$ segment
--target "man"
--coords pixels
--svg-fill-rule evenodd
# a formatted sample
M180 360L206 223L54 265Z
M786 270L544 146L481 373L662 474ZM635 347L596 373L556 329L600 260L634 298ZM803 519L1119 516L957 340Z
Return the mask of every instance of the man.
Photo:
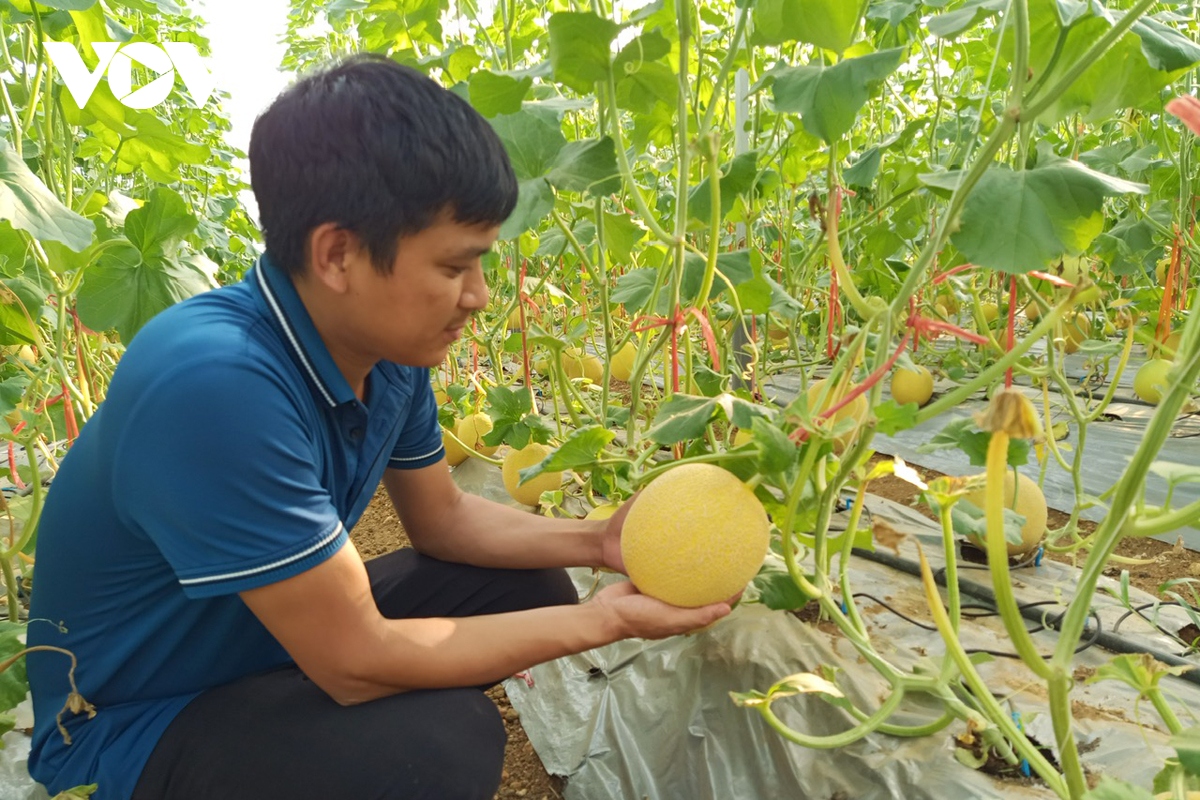
M31 616L28 642L70 650L79 661L72 677L95 716L73 701L69 659L58 652L35 652L28 659L36 722L30 769L52 792L95 781L100 799L237 798L491 798L498 785L506 738L496 710L480 689L534 664L629 637L666 637L706 625L730 611L727 604L681 610L641 595L626 581L581 605L562 566L622 566L619 541L623 510L606 523L555 520L527 514L458 491L445 464L429 375L488 297L480 262L516 201L516 183L499 139L467 103L420 74L382 58L358 57L294 84L255 122L250 149L252 183L260 209L267 252L241 283L189 299L158 315L129 344L104 403L72 448L51 487L42 519ZM382 479L414 547L364 564L346 536Z

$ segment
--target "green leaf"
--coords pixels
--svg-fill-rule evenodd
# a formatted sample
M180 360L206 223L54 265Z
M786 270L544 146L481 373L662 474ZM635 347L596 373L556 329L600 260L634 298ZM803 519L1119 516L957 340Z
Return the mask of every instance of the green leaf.
M800 114L805 129L830 144L853 127L858 112L874 92L874 88L897 68L905 52L905 48L895 48L844 60L830 67L813 64L780 69L775 72L773 88L776 107L783 112Z
M1169 743L1176 750L1180 763L1189 774L1195 776L1200 776L1200 726L1193 726L1173 736Z
M1008 4L1007 0L971 0L958 9L934 16L928 21L928 28L931 33L941 38L950 38L976 25L985 19L992 17L1006 8Z
M989 432L979 430L971 417L964 417L950 422L924 444L918 446L917 453L928 453L949 448L957 448L967 455L972 466L985 466L988 446L991 436ZM1008 466L1022 466L1027 463L1030 446L1028 440L1014 438L1009 441L1008 458Z
M560 149L547 176L547 181L560 190L566 191L587 192L599 196L618 191L622 185L612 138L606 136L600 139L579 140L570 142Z
M800 449L785 433L764 416L755 419L750 427L755 445L759 451L759 470L766 474L784 474L799 461Z
M0 712L10 711L23 701L28 693L29 689L24 658L18 658L0 676ZM23 640L27 624L2 620L0 624L0 660L9 658L26 649Z
M145 258L139 249L123 238L108 244L87 271L78 292L78 312L82 322L91 329L101 331L115 329L125 343L130 342L137 331L157 313L186 298L214 287L213 278L193 259L179 259L151 254Z
M547 110L526 107L516 113L497 115L489 121L504 145L518 180L523 181L545 176L552 167L556 158L567 142L561 131L558 116Z
M951 508L952 525L955 532L964 536L972 536L986 542L987 532L986 511L964 498L957 501ZM1006 542L1013 544L1022 544L1022 529L1026 521L1024 516L1009 508L1003 508L1003 523Z
M661 405L647 434L651 441L661 445L673 445L686 440L703 436L707 425L715 416L718 408L716 399L677 394Z
M177 192L165 187L155 187L143 207L129 211L125 221L125 236L146 257L173 253L181 240L197 226L197 220L190 212L185 201Z
M1107 776L1102 776L1098 785L1083 796L1083 800L1153 800L1153 795L1145 789Z
M623 47L613 62L613 69L618 80L636 73L649 63L656 62L669 54L671 47L670 43L660 30L654 29L636 37Z
M1151 68L1164 73L1175 73L1185 71L1200 63L1200 45L1185 36L1178 31L1150 17L1142 16L1131 28L1131 32L1140 39L1142 52ZM1124 12L1113 12L1114 21L1118 21L1124 16Z
M0 345L33 344L37 341L36 323L40 318L46 298L45 292L35 284L23 278L8 278L0 282L3 286L0 290Z
M678 83L676 75L669 66L658 62L641 63L636 72L620 77L617 83L616 101L619 107L639 114L650 115L659 110L671 112L677 103L678 91Z
M646 228L629 215L620 215L604 212L604 241L611 260L618 264L627 264L631 259L633 251L637 245L648 233Z
M720 215L722 219L730 212L738 195L748 192L753 188L757 174L757 151L752 150L737 155L733 160L722 167L719 181L721 208ZM688 211L691 216L707 224L711 218L711 188L710 179L706 177L689 191Z
M468 45L456 48L447 58L447 72L454 81L459 82L468 80L474 70L483 62L483 58L472 45Z
M583 94L592 94L596 82L605 80L610 64L610 44L619 31L618 26L610 20L602 18L591 12L560 12L552 15L548 23L550 60L556 80Z
M581 470L595 466L598 456L615 437L614 433L597 424L581 428L571 433L561 446L540 463L524 469L520 471L521 481L527 481L544 471Z
M533 409L529 387L513 389L505 386L495 386L487 389L488 415L493 422L493 427L482 439L483 443L491 447L505 442L515 449L522 449L532 441L545 443L553 432L548 425Z
M469 99L473 107L485 117L493 117L499 114L512 114L520 111L522 102L532 86L532 78L527 76L518 78L490 71L482 70L474 73L469 80Z
M758 594L759 602L772 610L789 611L801 609L812 599L803 592L792 579L789 573L778 569L769 568L765 566L752 581L752 586Z
M974 264L1015 274L1041 268L1062 255L1081 253L1101 231L1103 203L1106 197L1129 193L1145 194L1149 187L1127 181L1092 170L1077 161L1058 159L1028 170L1015 171L1003 165L994 165L988 168L966 200L959 229L951 236L952 243Z
M882 153L880 147L875 146L864 151L852 166L845 170L843 174L847 184L851 186L868 187L872 184L878 172L881 161Z
M790 41L810 43L840 54L852 43L857 28L859 4L842 0L758 0L753 8L754 42L761 44L779 44Z
M537 226L539 222L547 216L553 208L555 199L553 190L545 178L540 177L529 180L520 181L518 185L518 199L513 211L501 227L498 237L505 240L515 238L526 231Z
M1200 60L1200 47L1158 22L1143 17L1105 53L1089 65L1083 73L1038 119L1048 126L1079 112L1086 122L1098 122L1111 118L1126 108L1161 109L1160 90ZM1082 57L1086 50L1111 30L1114 21L1122 16L1122 12L1108 10L1096 5L1072 24L1060 45L1062 26L1059 9L1049 0L1030 3L1030 69L1033 75L1045 75L1046 85L1055 85ZM1011 54L1013 37L1005 35L1005 47ZM1052 53L1058 59L1050 64Z
M36 239L58 241L78 252L84 249L91 243L95 224L66 207L25 164L10 147L6 140L0 143L0 219L9 221L13 228L25 231Z
M649 300L651 296L658 279L658 270L647 267L630 270L618 278L616 285L610 296L611 302L623 304L627 311L631 312L642 309Z
M916 416L920 407L915 403L899 404L894 400L887 400L874 407L873 411L877 421L876 427L879 433L888 436L892 436L899 432L910 429L916 425Z

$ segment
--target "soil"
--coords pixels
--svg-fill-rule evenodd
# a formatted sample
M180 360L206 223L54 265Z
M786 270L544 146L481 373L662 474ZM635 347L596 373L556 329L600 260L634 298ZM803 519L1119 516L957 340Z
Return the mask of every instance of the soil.
M562 777L549 775L531 744L502 686L498 686L487 692L499 709L509 737L501 783L496 798L529 798L533 800L559 800L566 782ZM1124 569L1129 570L1130 583L1157 596L1161 584L1170 579L1185 576L1200 577L1200 552L1185 548L1180 540L1174 545L1153 539L1123 540L1116 550L1118 556L1150 562L1142 565L1126 564L1115 565L1106 571L1116 577ZM365 560L376 557L408 545L408 540L386 493L381 487L350 535ZM871 481L870 493L910 506L935 520L933 513L917 500L919 492L913 485L893 476L886 476ZM1069 516L1052 509L1049 513L1049 527L1062 527ZM1068 563L1082 561L1083 555L1047 553L1048 557ZM936 471L915 467L926 481L940 476ZM1085 535L1096 528L1091 521L1080 521L1080 532ZM888 458L877 455L875 460ZM1084 708L1077 712L1086 715Z

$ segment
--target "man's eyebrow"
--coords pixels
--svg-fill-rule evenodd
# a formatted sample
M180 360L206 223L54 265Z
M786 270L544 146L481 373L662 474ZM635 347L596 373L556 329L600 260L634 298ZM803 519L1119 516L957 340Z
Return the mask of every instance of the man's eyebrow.
M466 247L460 250L452 251L447 257L454 259L463 259L480 257L493 251L491 245L484 247Z

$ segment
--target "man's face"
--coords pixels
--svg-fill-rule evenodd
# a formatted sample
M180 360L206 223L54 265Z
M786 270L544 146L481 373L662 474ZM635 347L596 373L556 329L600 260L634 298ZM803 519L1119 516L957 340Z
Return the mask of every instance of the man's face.
M357 350L372 360L384 359L411 366L435 367L444 360L451 344L461 336L473 313L487 306L488 296L481 259L497 239L499 227L490 225L463 225L443 214L431 227L401 238L390 275L380 275L372 266L364 248L360 250L350 304L356 318L344 322L353 332Z

